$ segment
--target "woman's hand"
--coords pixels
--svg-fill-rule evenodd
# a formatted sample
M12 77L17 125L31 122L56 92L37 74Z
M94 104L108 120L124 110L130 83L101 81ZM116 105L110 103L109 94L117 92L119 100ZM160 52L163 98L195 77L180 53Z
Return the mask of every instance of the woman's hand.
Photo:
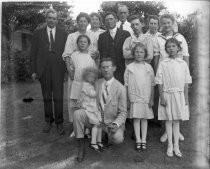
M185 97L185 105L189 105L189 102L188 97Z
M72 72L68 70L67 73L68 71L68 77L72 80L74 80L74 77Z
M149 103L149 108L152 108L153 104L154 106L154 101L152 100L150 100Z
M167 104L165 98L164 99L163 94L160 98L160 104L165 107Z
M35 81L37 77L36 73L33 73L31 76L33 81Z

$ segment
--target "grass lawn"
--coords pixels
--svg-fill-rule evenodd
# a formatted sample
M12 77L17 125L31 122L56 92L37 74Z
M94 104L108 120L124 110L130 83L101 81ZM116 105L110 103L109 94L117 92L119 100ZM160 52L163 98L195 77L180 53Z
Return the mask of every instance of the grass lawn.
M195 84L190 89L190 102L191 118L189 121L181 123L181 131L185 137L185 141L180 143L180 148L183 154L183 158L180 159L176 157L169 158L166 154L167 143L160 143L159 138L163 132L161 128L153 125L149 125L148 132L148 138L147 142L148 146L148 150L144 152L138 153L134 150L134 141L130 139L131 129L128 125L125 135L125 141L123 144L115 146L103 153L97 154L88 148L85 161L81 163L77 163L75 159L77 152L77 144L75 139L70 139L68 138L70 130L72 130L70 123L68 121L67 104L67 100L64 101L64 125L66 133L64 136L59 136L56 131L55 124L49 134L45 134L41 132L44 124L43 102L42 100L40 84L38 83L13 83L1 86L1 112L0 117L1 121L0 132L0 168L11 169L65 169L69 168L80 169L145 169L189 169L200 168L197 164L197 154L199 153L197 147L197 131L196 129L198 114L196 113L198 109L196 106L196 95ZM21 100L26 97L31 97L35 100L30 103L25 103ZM66 98L66 82L65 85L65 93L64 98Z

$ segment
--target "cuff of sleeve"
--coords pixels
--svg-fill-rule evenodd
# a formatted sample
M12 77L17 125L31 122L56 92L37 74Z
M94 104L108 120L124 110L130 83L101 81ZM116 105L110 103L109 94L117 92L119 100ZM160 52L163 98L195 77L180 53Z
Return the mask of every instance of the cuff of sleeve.
M113 122L113 124L116 124L119 129L120 125L116 122Z
M66 55L62 55L63 60L65 61L66 57L70 57L72 55L68 54L64 54Z

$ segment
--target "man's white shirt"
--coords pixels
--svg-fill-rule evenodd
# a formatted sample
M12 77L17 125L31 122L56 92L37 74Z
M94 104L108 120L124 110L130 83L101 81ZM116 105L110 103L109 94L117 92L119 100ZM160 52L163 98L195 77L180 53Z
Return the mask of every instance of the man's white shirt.
M132 30L130 22L129 22L126 20L123 25L123 30L125 30L129 32L131 34L133 34L133 30ZM117 25L118 28L120 28L122 22L119 20L116 25Z
M47 25L47 31L49 42L51 42L50 39L50 32L52 29L52 33L54 41L55 41L55 37L56 27L52 28L49 28Z
M114 39L117 31L117 25L115 28L111 29L109 29L109 32L112 38Z

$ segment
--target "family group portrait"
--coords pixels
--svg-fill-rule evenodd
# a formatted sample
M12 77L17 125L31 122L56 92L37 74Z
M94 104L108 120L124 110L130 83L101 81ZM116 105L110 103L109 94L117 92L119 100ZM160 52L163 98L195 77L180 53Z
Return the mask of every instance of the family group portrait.
M208 169L210 164L209 93L209 5L209 1L168 1L121 1L83 0L49 1L2 1L0 5L1 11L1 80L0 145L0 169L163 169Z

